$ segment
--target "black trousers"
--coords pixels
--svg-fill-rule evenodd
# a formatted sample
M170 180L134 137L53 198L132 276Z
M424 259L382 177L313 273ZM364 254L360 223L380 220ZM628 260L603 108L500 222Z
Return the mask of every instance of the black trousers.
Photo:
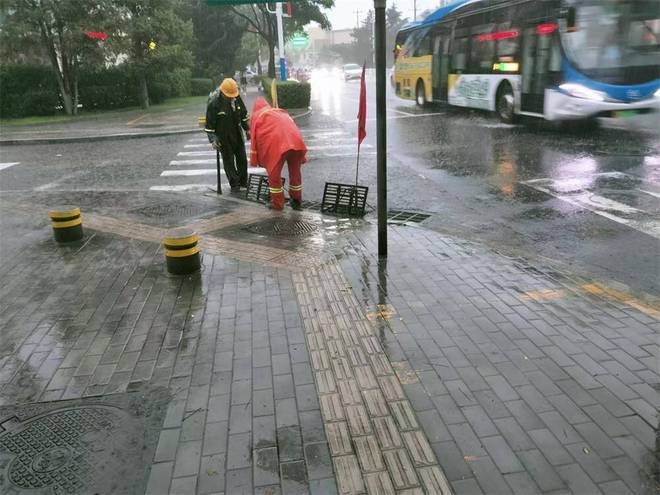
M240 141L237 143L222 143L221 148L221 154L225 171L230 187L247 186L247 159L244 142Z

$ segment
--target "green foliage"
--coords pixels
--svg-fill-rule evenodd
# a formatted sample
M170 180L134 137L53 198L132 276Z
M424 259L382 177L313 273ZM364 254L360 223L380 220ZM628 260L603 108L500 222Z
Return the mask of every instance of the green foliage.
M191 96L205 96L215 89L215 86L211 78L193 78L190 80L191 92L190 91Z
M311 90L311 85L308 83L302 83L294 81L276 81L278 106L285 109L302 108L306 108L310 106ZM272 104L271 93L271 87L273 79L265 76L261 78L261 85L268 102Z
M58 92L54 81L52 69L45 67L38 67L18 65L2 65L0 69L0 114L3 118L8 117L17 117L25 115L49 115L55 113L55 108L59 103Z

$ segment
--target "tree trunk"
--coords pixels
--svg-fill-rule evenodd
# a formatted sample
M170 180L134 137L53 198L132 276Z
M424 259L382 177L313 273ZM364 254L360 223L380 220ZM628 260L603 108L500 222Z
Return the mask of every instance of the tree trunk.
M275 78L275 46L273 42L269 40L268 45L269 54L268 71L268 77L273 78Z
M149 109L149 99L147 82L146 77L144 70L140 70L139 75L139 88L138 95L140 106L144 109Z

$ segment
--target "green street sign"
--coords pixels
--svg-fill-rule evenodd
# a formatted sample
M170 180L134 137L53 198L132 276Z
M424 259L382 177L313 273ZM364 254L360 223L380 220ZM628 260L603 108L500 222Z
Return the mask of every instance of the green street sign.
M294 35L291 39L291 44L293 47L300 48L304 48L306 47L308 43L308 39L307 35L303 33L304 34L300 34Z

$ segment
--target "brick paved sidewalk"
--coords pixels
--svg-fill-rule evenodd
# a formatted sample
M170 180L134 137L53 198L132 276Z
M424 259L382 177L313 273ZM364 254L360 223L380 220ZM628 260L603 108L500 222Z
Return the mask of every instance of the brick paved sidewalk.
M180 221L196 227L203 239L203 271L191 277L167 276L159 240L165 226L156 219L137 215L129 200L116 197L79 198L88 221L86 241L68 248L54 245L44 213L57 194L33 197L29 203L0 201L0 229L13 235L0 238L0 482L0 493L24 493L24 489L77 487L80 492L120 490L84 459L98 459L115 477L133 480L134 493L337 493L558 493L654 493L653 475L657 470L658 311L653 305L619 297L619 293L420 228L390 227L390 257L386 263L376 260L374 228L364 222L343 223L305 213L280 216L277 236L264 230L272 213L228 198L207 200L203 216ZM307 236L297 238L280 235L287 222L305 222ZM59 418L64 417L79 430L69 431ZM162 201L155 193L139 200Z

